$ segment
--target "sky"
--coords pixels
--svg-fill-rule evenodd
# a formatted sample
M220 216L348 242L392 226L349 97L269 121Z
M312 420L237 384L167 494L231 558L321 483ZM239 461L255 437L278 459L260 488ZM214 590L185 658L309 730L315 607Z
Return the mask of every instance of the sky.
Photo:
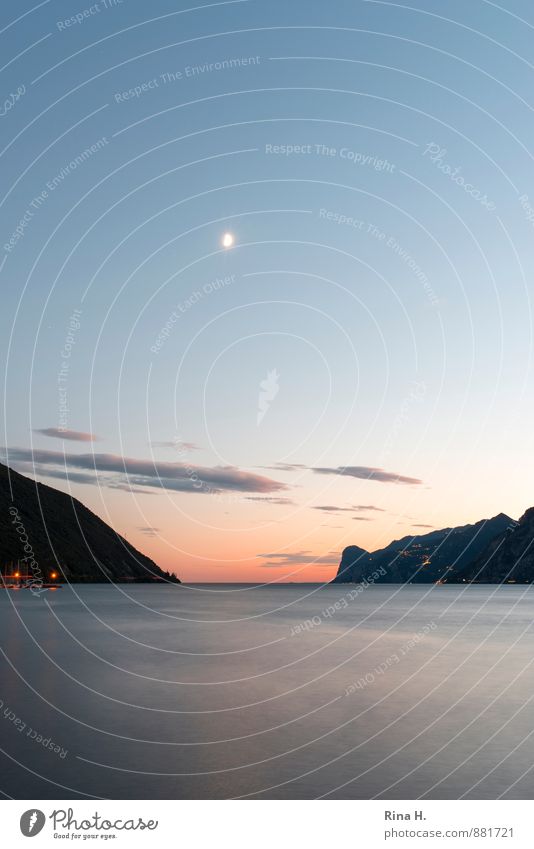
M416 0L411 5L364 0L321 3L250 0L203 4L99 0L95 3L13 1L2 4L0 264L2 295L0 334L4 406L3 463L78 498L161 566L189 582L327 581L334 576L342 549L352 543L372 551L399 537L506 513L516 519L533 503L532 281L534 270L533 65L530 61L534 22L531 4Z

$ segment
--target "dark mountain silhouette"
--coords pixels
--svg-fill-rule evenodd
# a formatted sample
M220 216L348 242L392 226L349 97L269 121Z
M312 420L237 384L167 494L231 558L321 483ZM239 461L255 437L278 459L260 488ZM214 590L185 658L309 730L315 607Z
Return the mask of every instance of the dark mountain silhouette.
M432 583L439 581L455 582L464 578L470 567L487 549L495 538L506 533L514 524L511 518L502 513L490 519L459 527L436 530L419 536L406 536L375 552L366 552L356 546L350 546L343 551L341 562L334 582L362 582L378 569L385 573L374 580L381 583ZM534 540L534 514L532 520L532 532Z
M367 567L372 556L369 552L355 545L352 545L345 548L342 553L342 556L338 571L332 583L340 583L359 582L364 579L365 568Z
M142 582L167 581L180 583L174 575L164 572L150 559L138 551L124 538L76 499L53 488L36 482L0 464L0 566L3 574L11 574L14 565L22 573L47 580L53 570L69 581L109 582L135 581Z
M477 558L462 570L458 576L458 580L483 583L500 583L505 582L532 583L534 579L534 507L530 507L517 522L513 522L490 542Z

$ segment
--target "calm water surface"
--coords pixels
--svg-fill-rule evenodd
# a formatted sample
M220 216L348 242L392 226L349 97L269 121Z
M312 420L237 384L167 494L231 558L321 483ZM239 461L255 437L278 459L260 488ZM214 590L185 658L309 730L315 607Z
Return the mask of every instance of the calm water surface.
M76 586L34 597L27 591L0 593L0 700L1 790L16 798L237 798L532 798L534 790L534 588L522 586L371 587L358 594L353 586L300 585L257 587L240 585L157 587Z

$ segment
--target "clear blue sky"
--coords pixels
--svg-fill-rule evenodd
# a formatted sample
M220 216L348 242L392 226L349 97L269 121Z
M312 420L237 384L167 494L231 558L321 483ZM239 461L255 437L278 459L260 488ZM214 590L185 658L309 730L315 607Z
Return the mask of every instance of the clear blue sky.
M77 496L147 553L188 580L323 580L331 576L342 547L353 542L373 549L407 533L477 520L504 510L515 518L531 505L533 390L530 294L534 270L533 11L528 2L417 2L410 6L383 2L228 2L193 6L168 2L46 2L34 7L25 1L2 4L0 263L3 305L0 337L5 383L5 459L16 468ZM234 246L222 248L223 233L234 234Z

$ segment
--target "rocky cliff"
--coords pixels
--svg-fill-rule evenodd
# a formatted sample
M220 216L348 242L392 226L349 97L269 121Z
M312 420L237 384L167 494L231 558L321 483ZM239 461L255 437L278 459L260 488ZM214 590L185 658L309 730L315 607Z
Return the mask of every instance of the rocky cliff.
M335 578L332 583L341 583L360 582L365 576L366 565L368 565L371 558L370 553L358 546L352 545L343 550L340 564Z

